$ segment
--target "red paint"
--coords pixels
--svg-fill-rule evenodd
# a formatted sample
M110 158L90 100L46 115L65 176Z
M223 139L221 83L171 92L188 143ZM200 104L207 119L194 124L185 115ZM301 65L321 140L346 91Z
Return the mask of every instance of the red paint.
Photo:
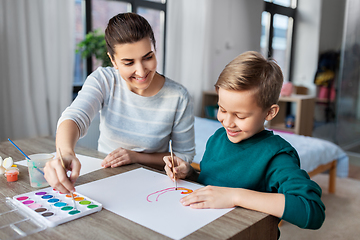
M7 171L5 174L7 178L8 183L9 182L13 182L18 180L18 176L19 172L15 170L9 170L11 171Z

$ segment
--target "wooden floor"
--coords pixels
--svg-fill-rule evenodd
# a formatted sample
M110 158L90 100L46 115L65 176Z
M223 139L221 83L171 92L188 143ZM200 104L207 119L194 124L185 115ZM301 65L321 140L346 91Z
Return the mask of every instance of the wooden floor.
M360 180L360 166L352 165L350 163L349 168L349 173L348 177L351 178L355 179Z

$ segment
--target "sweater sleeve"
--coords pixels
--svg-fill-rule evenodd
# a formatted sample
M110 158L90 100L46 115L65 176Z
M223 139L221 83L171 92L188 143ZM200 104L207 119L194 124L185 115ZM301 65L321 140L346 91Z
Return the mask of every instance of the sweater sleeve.
M193 104L191 98L185 88L183 93L179 102L175 117L175 119L172 130L171 137L173 144L172 146L175 154L180 158L190 163L191 163L194 157L195 153L195 140L194 125Z
M80 131L80 138L86 135L88 129L92 121L96 115L101 109L104 102L105 97L109 91L109 79L114 79L109 68L104 68L100 67L89 76L88 76L82 88L79 92L77 96L70 106L65 109L58 121L57 127L65 120L70 120L74 121L77 125Z
M325 207L321 199L322 191L318 184L311 180L306 172L299 168L299 163L295 153L290 152L282 153L274 157L270 164L268 169L267 180L270 192L276 192L284 194L285 198L285 208L281 219L289 222L301 228L312 229L319 229L322 225L325 219Z

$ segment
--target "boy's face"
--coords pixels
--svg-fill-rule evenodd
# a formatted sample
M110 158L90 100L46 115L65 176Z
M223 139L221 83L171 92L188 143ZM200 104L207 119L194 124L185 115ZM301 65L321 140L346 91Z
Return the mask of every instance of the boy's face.
M219 109L217 117L218 119L226 130L228 138L231 142L236 143L249 138L263 130L264 130L264 122L268 115L268 111L264 111L262 108L257 105L256 98L256 94L252 91L244 91L226 90L219 87L218 93L219 97L218 106L219 104Z

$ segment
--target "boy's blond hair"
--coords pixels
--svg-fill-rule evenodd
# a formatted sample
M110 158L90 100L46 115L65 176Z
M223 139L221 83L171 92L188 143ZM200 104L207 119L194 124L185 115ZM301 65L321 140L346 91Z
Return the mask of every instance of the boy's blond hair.
M234 90L238 91L249 90L253 90L257 95L257 102L258 106L265 110L269 108L274 104L277 104L283 82L283 75L281 70L274 60L266 60L260 53L253 51L248 51L238 56L229 63L226 66L220 75L215 85L216 89L221 88L228 90Z

